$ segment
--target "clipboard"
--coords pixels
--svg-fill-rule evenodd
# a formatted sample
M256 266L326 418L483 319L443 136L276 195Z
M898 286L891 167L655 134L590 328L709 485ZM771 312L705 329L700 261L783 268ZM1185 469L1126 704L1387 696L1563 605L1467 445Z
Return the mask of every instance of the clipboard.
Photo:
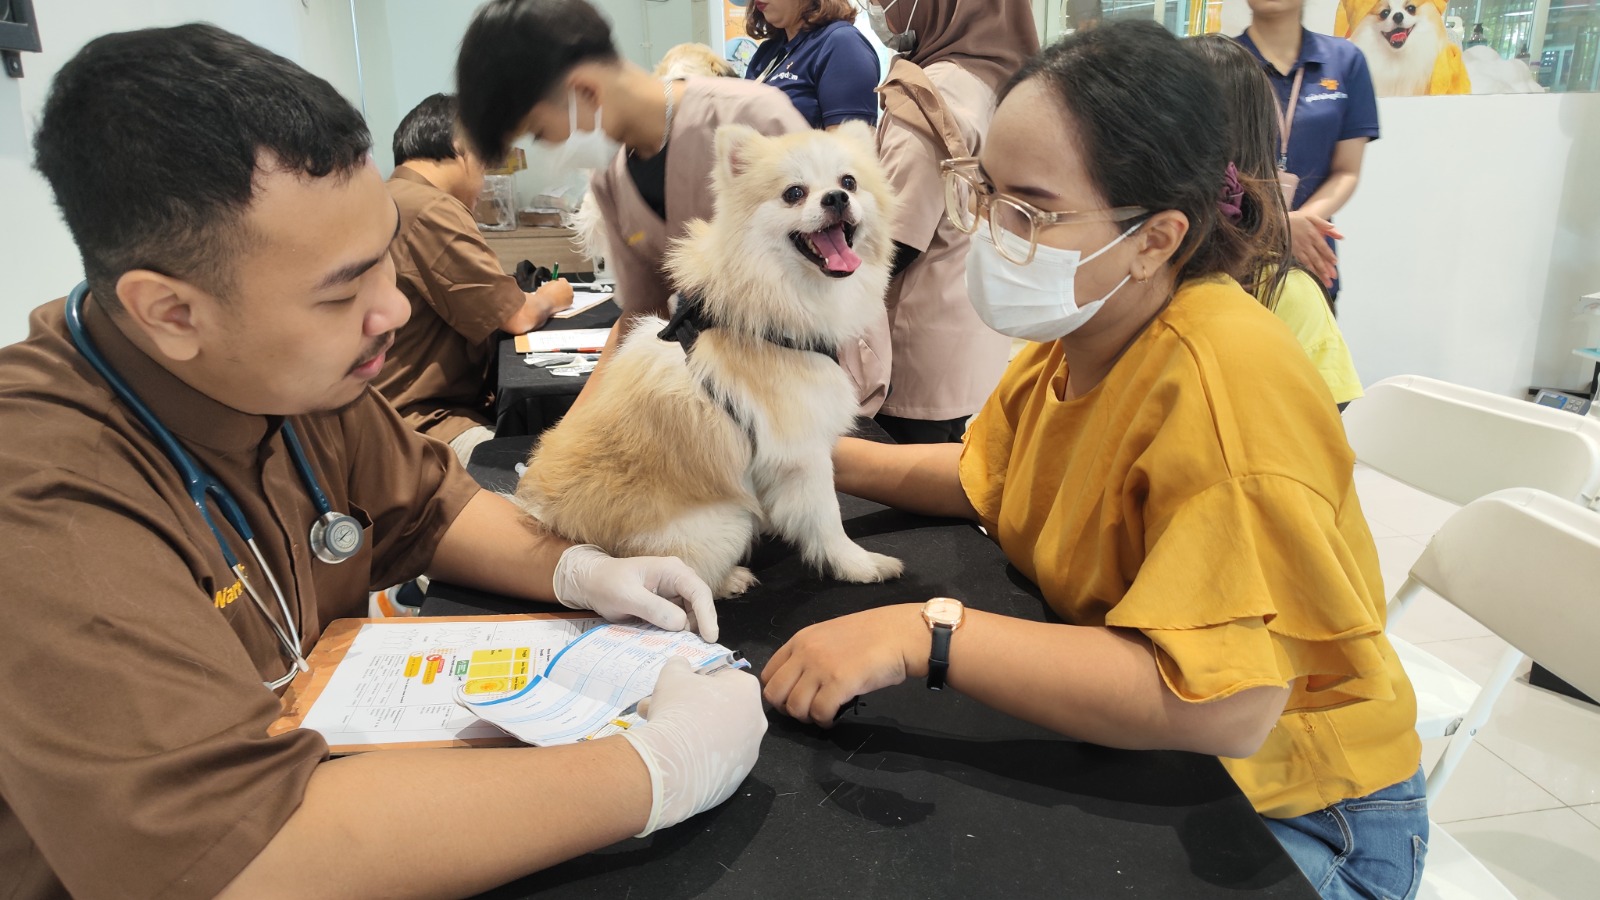
M425 619L385 618L358 618L340 619L330 622L307 658L310 670L297 676L281 697L282 714L267 730L270 737L300 728L313 705L323 693L363 626L370 624L445 624L455 622L481 623L595 618L593 613L575 611L481 616L431 617ZM380 750L526 746L510 734L494 737L367 744L329 744L329 753L336 756Z

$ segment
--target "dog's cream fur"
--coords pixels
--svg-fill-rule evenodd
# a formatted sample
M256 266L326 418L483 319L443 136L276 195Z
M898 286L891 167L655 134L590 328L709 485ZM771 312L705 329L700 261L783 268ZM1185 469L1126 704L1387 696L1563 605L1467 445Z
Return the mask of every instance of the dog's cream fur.
M900 561L862 549L844 534L834 491L831 452L838 438L851 427L857 404L849 380L839 366L822 354L773 344L766 335L839 346L861 334L881 308L892 258L893 196L874 152L872 131L854 122L833 134L814 130L770 139L745 126L726 126L716 134L715 214L711 222L696 222L669 254L668 267L680 293L703 296L704 311L719 326L704 330L688 359L679 344L657 339L663 320L644 316L628 334L583 403L543 437L518 488L517 497L550 528L570 539L597 544L615 556L673 555L686 561L722 597L736 595L755 581L741 563L760 529L793 541L809 564L843 580L870 583L899 575ZM835 219L820 201L849 175L857 181L842 220L855 226L853 247L862 265L847 277L831 277L798 250L790 235L819 232ZM786 203L785 193L798 185L807 191L803 201ZM736 423L722 403L732 406L742 421Z

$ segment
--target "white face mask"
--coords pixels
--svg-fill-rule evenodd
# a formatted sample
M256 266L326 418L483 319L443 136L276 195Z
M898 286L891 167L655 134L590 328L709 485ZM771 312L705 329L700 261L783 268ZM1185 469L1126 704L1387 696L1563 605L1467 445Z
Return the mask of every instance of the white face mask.
M897 33L891 29L886 20L887 9L893 6L899 0L891 0L887 6L880 6L868 1L867 10L870 26L875 34L886 48L897 53L911 53L916 45L916 33L908 27L907 32ZM912 17L914 17L918 0L913 1Z
M596 106L594 128L589 131L580 131L577 127L578 99L574 93L569 95L569 138L559 143L539 141L550 153L548 164L557 171L563 171L603 169L609 166L621 148L621 144L611 139L601 127L602 111Z
M1000 334L1040 343L1056 340L1082 327L1132 276L1128 274L1102 298L1081 306L1074 301L1076 270L1123 241L1140 226L1140 222L1088 257L1082 257L1080 252L1038 245L1031 263L1022 267L1003 257L993 241L988 226L975 233L967 261L966 279L970 302L982 321ZM1001 238L1020 253L1026 252L1024 239L1004 231Z

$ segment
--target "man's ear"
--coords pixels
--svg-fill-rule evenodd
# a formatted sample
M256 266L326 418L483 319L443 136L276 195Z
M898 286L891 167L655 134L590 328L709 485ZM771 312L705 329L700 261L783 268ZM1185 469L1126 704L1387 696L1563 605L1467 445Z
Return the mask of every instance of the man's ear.
M1189 230L1190 224L1185 214L1176 210L1164 210L1153 215L1130 237L1141 241L1139 252L1134 260L1131 272L1137 281L1145 281L1175 258Z
M181 362L192 360L199 352L201 328L210 320L217 303L215 298L188 282L149 270L137 269L124 273L116 283L117 298L126 314L161 354L174 361Z

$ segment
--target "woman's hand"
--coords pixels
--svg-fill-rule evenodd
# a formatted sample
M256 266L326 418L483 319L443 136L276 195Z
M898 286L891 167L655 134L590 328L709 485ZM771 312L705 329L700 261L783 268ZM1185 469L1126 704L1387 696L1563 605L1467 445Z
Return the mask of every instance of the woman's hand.
M869 610L805 627L776 652L761 674L764 697L774 708L801 721L830 728L841 707L856 696L925 675L930 644L929 629L921 614L921 604L902 604Z
M1345 237L1332 223L1319 216L1301 209L1289 214L1292 247L1295 258L1327 287L1331 287L1337 275L1337 256L1327 242L1327 238L1341 240Z

